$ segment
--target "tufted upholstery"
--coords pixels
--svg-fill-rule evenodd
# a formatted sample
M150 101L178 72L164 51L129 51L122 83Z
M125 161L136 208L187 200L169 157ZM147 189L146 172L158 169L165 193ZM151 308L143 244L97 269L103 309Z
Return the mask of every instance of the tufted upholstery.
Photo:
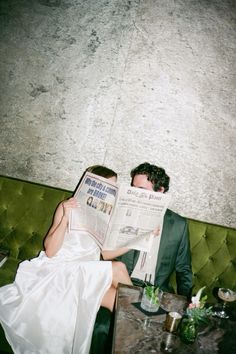
M50 226L53 214L57 204L62 200L67 198L72 195L72 192L39 184L34 183L8 177L0 176L0 248L5 248L10 250L10 256L6 263L0 268L0 286L10 283L14 280L16 270L19 262L36 256L43 247L43 239ZM236 230L199 221L188 219L192 257L193 280L194 286L193 293L204 285L206 285L209 300L214 300L212 293L212 288L221 286L229 287L236 291ZM0 343L3 343L3 333L0 333ZM8 344L4 344L5 351L9 350Z
M35 257L43 247L43 238L50 226L52 220L52 216L56 206L60 201L69 197L73 192L67 191L7 177L0 176L0 248L5 248L10 250L10 257L0 270L0 286L10 282L14 279L16 268L19 262L22 260Z
M196 290L205 285L208 287L208 297L213 298L210 290L216 287L229 287L236 291L236 230L234 229L201 222L200 221L188 220L190 237L190 242L192 257L193 283Z

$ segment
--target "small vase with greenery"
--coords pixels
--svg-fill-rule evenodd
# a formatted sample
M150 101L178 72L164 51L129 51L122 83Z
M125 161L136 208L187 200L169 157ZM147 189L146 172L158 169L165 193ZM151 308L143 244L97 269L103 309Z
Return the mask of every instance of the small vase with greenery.
M208 323L209 318L212 314L212 307L205 307L206 302L207 298L207 294L201 298L202 293L205 288L205 286L198 291L196 295L191 298L191 302L188 306L186 310L185 314L182 320L180 328L180 337L184 342L189 343L194 342L197 336L200 323Z
M158 311L159 307L159 288L154 286L155 285L146 285L143 290L143 294L141 304L141 308L149 312L154 312Z

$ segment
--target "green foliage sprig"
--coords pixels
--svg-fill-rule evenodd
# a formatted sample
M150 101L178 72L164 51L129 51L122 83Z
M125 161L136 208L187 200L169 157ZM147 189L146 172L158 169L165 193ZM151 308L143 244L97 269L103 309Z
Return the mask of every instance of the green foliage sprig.
M186 310L186 315L191 318L197 323L202 322L207 322L210 315L211 316L212 314L212 306L207 308L205 306L207 298L207 294L201 298L201 294L205 288L205 286L198 291L197 295L192 297L191 302Z
M145 293L146 291L147 298L151 300L153 304L159 304L159 296L158 298L159 292L159 288L154 286L155 285L146 285L144 289Z

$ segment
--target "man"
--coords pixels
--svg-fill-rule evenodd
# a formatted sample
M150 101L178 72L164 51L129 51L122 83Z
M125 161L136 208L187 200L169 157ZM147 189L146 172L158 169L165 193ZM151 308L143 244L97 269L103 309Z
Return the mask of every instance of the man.
M158 255L157 251L153 260L155 266L154 285L167 292L175 292L170 283L171 276L175 273L176 278L177 294L186 296L189 300L191 296L192 284L191 257L188 234L188 229L186 219L168 209L167 210L164 219ZM131 172L131 185L135 187L163 193L167 192L169 188L169 178L164 169L155 165L145 162L134 168ZM105 309L100 308L95 326L92 344L91 354L98 352L102 354L106 353L110 353L110 346L106 351L104 348L99 350L98 345L104 345L109 328L109 315ZM132 279L132 275L141 253L136 250L130 250L116 258L125 263L132 280L134 284L143 284L143 281L138 279ZM103 335L104 341L98 340L94 338L102 338ZM111 345L111 337L108 337L108 341Z
M164 291L170 292L174 292L174 290L170 283L171 276L175 273L176 279L177 293L184 296L191 298L192 283L191 256L189 244L187 220L169 209L168 208L165 214L159 250L158 254L154 260L156 262L154 284ZM163 193L167 192L169 188L169 178L164 169L146 162L139 165L131 171L131 185L135 187ZM132 273L138 259L140 251L131 250L130 251L119 257L119 259L126 264L128 270L132 278Z

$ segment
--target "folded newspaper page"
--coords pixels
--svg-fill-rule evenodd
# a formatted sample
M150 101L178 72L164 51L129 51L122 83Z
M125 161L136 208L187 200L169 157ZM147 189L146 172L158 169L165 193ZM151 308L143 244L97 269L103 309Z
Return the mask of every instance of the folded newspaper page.
M76 190L74 195L77 199L79 204L79 208L73 209L71 213L69 226L70 230L86 230L97 243L102 250L112 250L123 247L149 252L152 245L153 239L153 232L159 229L159 235L161 235L163 220L167 207L170 201L170 196L162 193L150 191L133 187L123 184L119 185L109 180L91 173L87 172Z

